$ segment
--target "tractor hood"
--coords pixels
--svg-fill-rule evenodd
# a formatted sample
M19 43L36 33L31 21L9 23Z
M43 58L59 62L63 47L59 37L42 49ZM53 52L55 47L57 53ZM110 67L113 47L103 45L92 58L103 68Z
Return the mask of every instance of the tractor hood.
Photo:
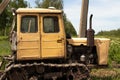
M106 38L95 38L95 42L94 40L97 51L98 59L99 62L97 63L100 65L107 65L108 59L108 54L110 42L110 39ZM87 38L73 38L66 40L68 41L70 45L75 46L80 46L81 44L86 45L87 45Z

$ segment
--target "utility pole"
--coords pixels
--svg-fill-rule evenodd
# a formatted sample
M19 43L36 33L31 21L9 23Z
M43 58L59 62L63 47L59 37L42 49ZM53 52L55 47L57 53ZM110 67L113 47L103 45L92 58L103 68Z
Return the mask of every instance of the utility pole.
M79 33L79 37L86 37L87 29L87 20L88 12L89 0L82 0L82 6L81 11L80 24Z

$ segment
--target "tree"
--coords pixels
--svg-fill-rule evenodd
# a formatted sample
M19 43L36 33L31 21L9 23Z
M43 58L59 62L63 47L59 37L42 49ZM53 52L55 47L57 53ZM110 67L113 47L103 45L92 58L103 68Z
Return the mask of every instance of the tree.
M51 6L56 7L54 8L59 9L63 10L63 0L41 0L43 1L39 0L35 0L35 2L37 6L35 7L43 8L47 8ZM65 13L63 13L64 23L66 33L73 35L71 36L76 36L77 34L72 24L67 18Z
M7 12L8 12L6 8L0 16L0 35L6 35L5 32L7 31L5 31L7 24L6 24L8 21ZM0 4L2 1L3 0L0 0Z
M8 6L7 7L0 16L0 35L4 36L8 35L11 27L13 16L12 15L11 8L13 8L17 9L21 7L24 8L22 7L27 7L27 2L26 2L23 0L11 0ZM1 3L2 0L0 0Z
M3 14L0 15L0 35L6 35L4 34L7 21L7 10L3 11Z
M66 33L72 35L73 36L77 36L77 34L74 27L71 22L67 19L66 15L65 13L63 18L64 20L65 29Z
M63 9L63 1L61 0L41 0L43 1L39 0L36 0L35 2L37 6L37 7L42 8L47 8L53 6L58 9Z
M11 1L9 5L10 8L16 8L14 9L23 8L27 7L27 2L23 0L11 0Z

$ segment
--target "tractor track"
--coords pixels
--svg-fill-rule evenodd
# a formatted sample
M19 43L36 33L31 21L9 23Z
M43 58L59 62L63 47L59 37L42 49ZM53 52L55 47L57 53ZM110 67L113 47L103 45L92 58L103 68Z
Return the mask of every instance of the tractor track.
M51 78L54 80L57 80L58 77L63 77L65 74L67 78L67 80L69 80L72 76L73 80L76 79L81 79L79 80L86 78L84 79L89 78L89 70L87 66L83 64L78 63L64 64L59 64L43 63L35 63L31 64L27 63L28 64L13 64L7 67L3 73L1 73L1 75L0 80L7 80L5 79L9 78L9 80L13 80L13 79L15 80L19 78L21 80L39 80L38 78L39 76L41 77L42 76L45 80ZM54 72L53 70L53 74L51 71L50 72L46 73L48 72L44 72L44 69L43 70L43 73L42 72L42 71L41 71L43 67L50 68L50 70L52 70L53 68L57 70L58 70L58 72ZM39 71L38 73L40 74L43 74L45 75L41 75L36 74L35 72L36 72ZM37 67L41 67L41 68L37 68ZM35 74L31 74L31 73L35 73ZM59 70L60 68L60 72ZM33 79L34 78L36 79Z

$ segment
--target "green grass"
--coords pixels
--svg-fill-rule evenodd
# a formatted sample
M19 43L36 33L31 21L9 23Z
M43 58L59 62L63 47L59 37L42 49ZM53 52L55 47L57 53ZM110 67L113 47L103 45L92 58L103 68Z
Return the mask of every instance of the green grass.
M111 38L111 42L110 46L109 55L110 60L115 61L115 62L120 64L120 38Z
M8 41L8 37L1 36L0 39L0 55L2 56L7 55L11 53L9 39Z

